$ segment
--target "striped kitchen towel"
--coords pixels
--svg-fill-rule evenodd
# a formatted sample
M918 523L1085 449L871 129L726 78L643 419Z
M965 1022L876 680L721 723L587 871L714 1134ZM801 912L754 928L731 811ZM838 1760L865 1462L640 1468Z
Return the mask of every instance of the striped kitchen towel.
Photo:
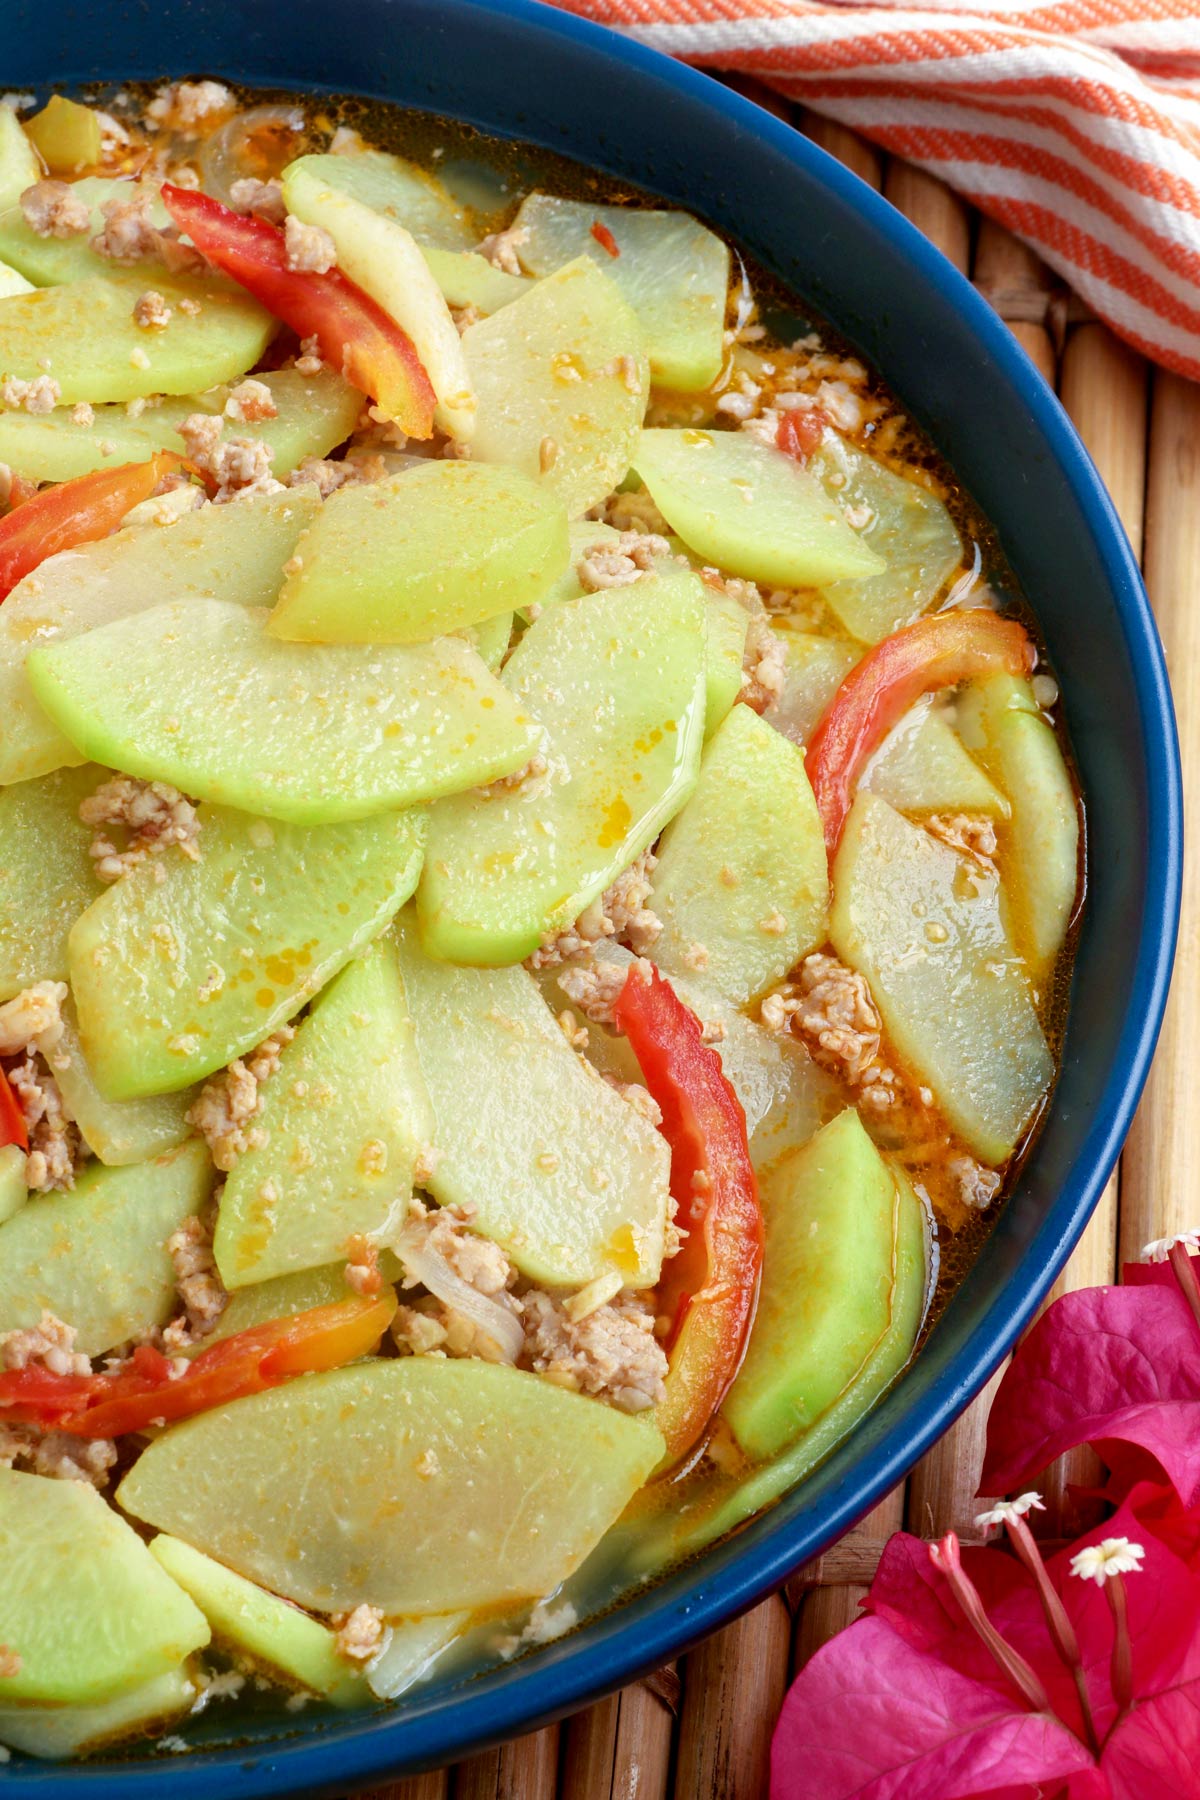
M757 77L790 98L847 125L888 150L939 177L1030 245L1116 332L1151 358L1193 379L1200 379L1200 0L996 0L974 9L957 0L828 4L818 0L554 0L557 4L694 64Z

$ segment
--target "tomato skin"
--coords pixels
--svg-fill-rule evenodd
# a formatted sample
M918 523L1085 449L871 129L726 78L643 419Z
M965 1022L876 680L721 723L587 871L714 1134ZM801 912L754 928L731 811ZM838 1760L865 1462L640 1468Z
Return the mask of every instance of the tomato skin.
M22 1150L28 1151L28 1136L25 1121L12 1086L0 1071L0 1148L16 1143Z
M835 856L862 767L890 731L921 696L980 676L1001 671L1021 678L1031 673L1037 661L1033 646L1021 623L983 608L945 611L918 619L880 642L848 673L818 723L806 751L806 769L822 820L829 857Z
M25 1368L0 1372L0 1422L31 1423L47 1429L57 1427L61 1419L72 1411L85 1405L94 1388L95 1376L56 1375L38 1365Z
M651 1093L662 1113L661 1129L671 1149L671 1191L678 1205L677 1223L689 1233L676 1256L667 1263L659 1290L660 1309L675 1321L665 1344L670 1358L665 1397L653 1416L668 1444L664 1472L698 1446L740 1367L757 1304L763 1249L763 1227L756 1179L749 1153L744 1112L714 1050L704 1043L699 1021L652 966L648 981L635 963L613 1010L614 1022L628 1037Z
M781 414L776 431L776 448L805 465L822 440L828 421L823 410L815 407L806 411L787 410Z
M0 1419L37 1424L86 1438L110 1438L141 1431L153 1423L174 1421L280 1384L300 1374L338 1367L371 1352L396 1311L396 1296L390 1288L371 1298L357 1296L246 1329L201 1351L177 1378L171 1362L151 1345L138 1345L126 1366L111 1374L58 1376L38 1367L0 1373Z
M289 269L283 232L261 219L237 214L209 196L164 183L161 196L173 219L209 261L232 278L301 338L316 336L323 359L355 386L373 398L409 437L426 438L432 435L435 394L409 335L368 295L335 267L324 273Z
M150 496L165 475L187 468L184 457L170 452L161 452L142 462L96 471L33 493L0 520L0 601L4 600L21 579L54 553L110 535L132 507Z

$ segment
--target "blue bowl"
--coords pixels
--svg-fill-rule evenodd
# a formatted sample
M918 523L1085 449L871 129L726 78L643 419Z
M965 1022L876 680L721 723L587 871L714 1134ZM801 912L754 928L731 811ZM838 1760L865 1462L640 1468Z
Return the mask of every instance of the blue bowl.
M1088 890L1061 1075L1043 1132L985 1248L915 1364L858 1430L800 1489L736 1536L572 1636L493 1674L421 1690L397 1710L331 1721L284 1715L251 1724L243 1746L172 1759L57 1767L18 1762L0 1772L4 1791L49 1800L132 1800L169 1791L180 1800L346 1791L377 1776L441 1763L577 1708L671 1657L765 1595L868 1511L950 1425L1026 1326L1082 1230L1123 1143L1159 1030L1174 949L1181 879L1181 796L1177 744L1162 651L1133 555L1095 470L1055 398L998 318L954 269L898 213L804 138L704 77L600 29L524 0L363 0L333 13L327 0L178 0L174 6L107 7L92 0L5 0L3 86L13 88L199 73L297 89L358 92L468 121L492 133L547 147L696 209L849 336L926 429L995 527L1039 619L1063 689L1067 720L1089 806Z

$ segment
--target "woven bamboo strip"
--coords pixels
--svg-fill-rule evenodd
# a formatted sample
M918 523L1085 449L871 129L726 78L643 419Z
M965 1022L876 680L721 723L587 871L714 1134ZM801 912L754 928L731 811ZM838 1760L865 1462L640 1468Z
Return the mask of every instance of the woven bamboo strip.
M972 271L973 282L993 306L1051 386L1055 382L1057 357L1052 334L1045 323L1054 293L1053 278L1037 256L1010 233L991 220L980 219Z
M771 1734L788 1684L791 1618L783 1599L777 1594L693 1651L686 1660L674 1800L761 1800L766 1791Z
M997 1372L947 1433L917 1465L909 1479L907 1514L908 1528L921 1537L934 1538L954 1529L964 1541L979 1537L973 1521L986 1501L975 1494L984 1451L987 1413L1001 1374Z
M453 1800L556 1800L559 1727L554 1725L479 1754L458 1765L453 1774Z
M564 1752L559 1787L560 1800L667 1800L675 1713L671 1705L645 1683L636 1683L570 1719L564 1726Z
M904 1487L902 1483L870 1512L853 1531L791 1579L784 1592L790 1603L798 1606L791 1668L794 1675L815 1651L858 1616L858 1605L872 1578L886 1540L904 1524Z
M358 1800L446 1800L449 1792L449 1771L442 1769L409 1777L397 1782L361 1795Z
M801 127L811 140L875 189L881 189L883 182L883 161L879 150L841 124L807 111L800 118Z
M848 1582L818 1587L806 1599L798 1618L793 1647L792 1672L793 1678L820 1648L860 1616L860 1602L867 1592L872 1575L860 1582ZM882 1550L882 1543L876 1542L871 1545L876 1561Z
M1135 1259L1144 1243L1195 1223L1198 1212L1193 1174L1200 1164L1200 1108L1195 1104L1193 1073L1196 1044L1200 1041L1200 886L1194 848L1200 833L1200 609L1196 606L1200 575L1200 388L1163 372L1155 372L1152 393L1145 530L1145 568L1148 587L1167 654L1176 702L1184 773L1185 841L1193 846L1185 865L1183 916L1171 998L1153 1071L1126 1148L1123 1166L1120 1246L1123 1259Z
M1063 358L1061 398L1092 457L1109 492L1134 549L1140 557L1142 551L1147 447L1147 366L1144 360L1099 323L1074 327L1069 336Z
M883 186L885 197L930 239L956 267L965 273L970 263L971 237L970 212L964 202L939 180L908 164L892 161L888 166Z
M1061 397L1111 495L1136 553L1141 553L1146 463L1147 374L1145 362L1097 323L1075 327L1066 339L1061 370ZM1040 1483L1047 1510L1037 1522L1044 1532L1073 1536L1096 1521L1100 1509L1095 1502L1075 1502L1067 1489L1095 1486L1100 1470L1096 1454L1084 1446L1059 1460ZM1050 1296L1113 1280L1116 1269L1118 1179L1114 1173L1082 1238Z

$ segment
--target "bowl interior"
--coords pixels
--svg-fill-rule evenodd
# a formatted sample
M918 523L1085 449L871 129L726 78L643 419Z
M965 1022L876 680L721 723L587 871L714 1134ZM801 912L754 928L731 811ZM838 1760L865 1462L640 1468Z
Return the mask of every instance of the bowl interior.
M1062 1071L1043 1133L995 1230L916 1363L851 1439L799 1490L727 1543L535 1658L461 1685L431 1683L398 1712L340 1721L281 1714L255 1721L241 1747L170 1761L171 1790L185 1796L341 1791L382 1771L437 1763L581 1704L671 1655L754 1600L847 1527L895 1483L980 1386L1036 1307L1082 1228L1122 1143L1161 1021L1177 920L1181 854L1177 744L1161 652L1133 557L1092 467L1057 403L999 320L935 251L873 193L786 126L692 72L529 0L366 0L332 15L328 0L182 0L171 8L102 9L89 0L8 0L4 84L12 89L199 73L273 86L372 94L561 152L699 211L854 341L924 427L993 524L1039 620L1062 685L1068 725L1088 802L1088 905L1080 937ZM60 1769L22 1762L5 1769L6 1784L49 1797L85 1789L98 1800L162 1791L164 1763L130 1760Z

